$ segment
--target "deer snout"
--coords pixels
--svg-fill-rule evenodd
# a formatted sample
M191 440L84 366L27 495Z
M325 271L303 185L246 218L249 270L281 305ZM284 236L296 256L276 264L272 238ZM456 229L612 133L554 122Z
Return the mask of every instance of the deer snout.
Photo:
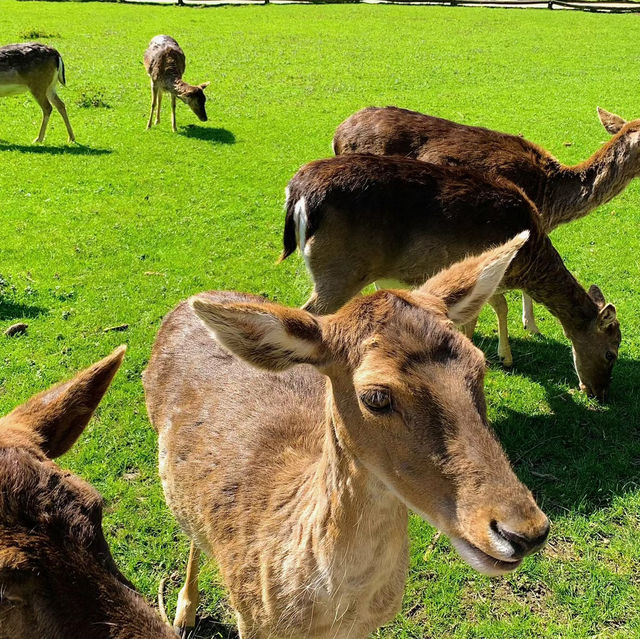
M599 402L604 403L608 400L609 392L609 385L598 388L595 388L580 381L580 389L587 394L588 397L597 399Z
M520 530L514 529L507 523L492 521L490 525L490 533L489 537L490 541L500 555L504 556L509 553L508 559L514 560L518 560L539 550L545 545L550 529L550 524L547 517L543 515L543 519L538 525L532 528L528 526L526 530Z

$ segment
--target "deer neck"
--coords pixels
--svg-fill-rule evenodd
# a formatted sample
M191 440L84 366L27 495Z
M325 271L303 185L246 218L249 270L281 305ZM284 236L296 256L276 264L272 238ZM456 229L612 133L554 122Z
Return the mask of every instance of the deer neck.
M192 86L182 80L182 78L178 76L169 79L168 82L170 87L169 92L173 94L177 97L184 95L188 90L193 88Z
M586 291L569 271L547 236L543 236L539 242L529 248L529 258L523 263L515 263L517 274L515 278L509 275L509 288L520 288L528 293L533 299L542 304L560 321L566 334L569 338L582 329L597 316L597 307Z
M594 209L610 200L621 192L633 178L640 174L640 161L627 135L617 135L608 142L586 161L574 166L559 166L551 171L547 181L542 209L547 233L562 224L584 216Z
M347 582L346 576L370 574L375 582L375 572L379 570L397 570L398 563L403 561L407 544L407 510L403 503L385 487L383 483L349 452L339 436L340 428L332 398L327 398L327 414L325 426L325 439L321 457L312 478L307 507L309 513L306 533L313 546L314 557L317 567L326 580L324 587L329 593L336 592ZM381 561L381 555L388 554L391 564Z

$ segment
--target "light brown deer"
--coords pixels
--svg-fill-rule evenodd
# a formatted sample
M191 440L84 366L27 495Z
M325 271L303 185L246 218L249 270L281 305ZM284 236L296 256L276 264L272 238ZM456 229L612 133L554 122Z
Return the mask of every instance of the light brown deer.
M39 143L44 140L53 105L63 118L68 134L69 142L75 142L75 137L67 113L65 105L57 94L56 87L58 82L66 87L65 69L62 57L56 49L39 43L26 43L22 44L14 44L0 47L0 97L29 91L41 107L43 113L43 117L38 137L33 141Z
M370 107L357 112L339 125L334 136L333 147L336 154L353 153L369 153L385 155L399 155L438 164L463 167L484 173L506 177L520 187L535 204L540 214L544 231L549 233L559 225L581 218L619 194L632 180L640 175L640 120L627 122L619 116L598 108L598 115L604 127L613 137L587 160L575 166L564 165L543 148L521 137L459 123L395 107ZM523 293L523 324L531 333L538 333L531 298Z
M544 305L558 318L573 346L574 359L581 386L589 394L604 400L608 392L613 364L618 354L620 330L614 305L606 304L599 289L593 285L588 294L569 272L543 229L535 207L522 191L506 179L484 176L476 172L399 157L350 154L310 163L301 168L288 184L282 260L299 246L314 283L314 291L303 308L316 313L333 312L370 283L387 277L413 286L456 260L504 241L519 231L529 230L532 236L508 270L495 295L489 301L499 318L499 355L506 366L512 363L507 330L506 303L501 291L519 288Z
M85 428L122 361L125 349L121 346L109 356L69 380L35 396L0 420L0 639L170 639L175 636L120 572L114 562L102 531L102 498L90 485L75 475L58 467L52 460L70 449Z
M163 92L168 92L171 97L171 118L172 130L176 132L176 98L186 103L201 121L208 121L205 107L206 97L203 90L211 83L206 82L196 86L186 83L182 79L186 66L186 61L184 53L178 44L172 37L165 35L158 35L152 39L144 55L144 62L145 68L151 80L151 90L152 96L150 116L147 125L147 130L152 126L154 111L157 107L156 124L160 122L161 101Z
M448 268L414 291L383 291L355 299L334 315L321 317L268 302L257 296L227 292L204 293L182 303L163 320L144 379L148 412L159 437L159 466L167 503L193 542L186 583L180 595L175 625L183 631L193 625L198 598L197 578L199 549L216 558L230 594L242 639L362 639L393 617L400 606L408 565L407 509L412 509L448 535L463 558L479 571L491 575L507 573L544 544L550 525L529 492L516 478L487 420L483 386L485 362L481 352L451 324L473 318L497 285L526 236L526 232L504 245Z

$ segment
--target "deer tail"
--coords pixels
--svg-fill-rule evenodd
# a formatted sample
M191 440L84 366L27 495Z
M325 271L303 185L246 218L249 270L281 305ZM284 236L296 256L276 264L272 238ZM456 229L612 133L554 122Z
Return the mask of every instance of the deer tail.
M285 208L285 221L283 235L283 250L278 260L278 264L294 253L297 247L295 211L295 200L291 195L291 191L287 189Z
M61 55L58 52L58 61L57 65L58 75L58 79L62 86L66 86L65 66Z

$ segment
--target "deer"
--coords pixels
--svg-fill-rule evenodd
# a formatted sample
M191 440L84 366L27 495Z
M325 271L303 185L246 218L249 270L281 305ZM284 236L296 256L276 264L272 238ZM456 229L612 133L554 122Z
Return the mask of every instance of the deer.
M640 119L628 121L597 106L597 114L606 131L613 137L584 162L574 166L564 165L543 148L521 137L479 127L470 126L396 107L369 107L356 112L338 126L333 139L334 154L367 153L402 156L440 164L452 165L506 177L520 187L535 204L540 214L545 232L549 233L560 225L582 218L623 191L633 179L640 176ZM534 335L540 332L535 320L532 298L523 292L522 322L525 329Z
M166 35L157 35L151 41L144 55L144 66L151 80L151 111L146 129L150 129L153 122L154 111L157 107L156 124L160 124L160 114L163 91L169 93L171 97L171 119L172 131L176 133L176 99L183 101L201 121L206 122L207 118L205 106L206 98L204 91L211 82L206 82L199 85L190 85L182 80L186 65L186 59L183 51L174 38Z
M549 532L549 520L514 473L488 421L483 388L485 357L453 324L471 320L492 293L527 236L526 231L502 245L448 267L413 290L384 290L353 299L333 315L318 316L302 309L284 307L259 296L229 291L214 291L196 295L179 304L162 322L143 381L148 413L159 440L159 470L167 503L192 542L185 583L180 592L174 625L184 637L194 624L198 599L198 562L201 551L215 558L230 595L241 639L365 638L399 610L408 569L408 512L409 508L448 535L461 557L480 573L497 576L515 570L526 556L542 548Z
M53 105L61 115L67 129L69 143L75 142L75 136L70 123L64 102L59 97L56 90L58 83L66 87L65 67L62 57L56 49L40 43L33 42L7 45L0 47L0 97L21 93L29 91L42 109L43 116L39 134L33 143L40 143L44 140Z
M102 498L92 486L79 477L59 467L53 460L69 450L83 432L121 364L126 348L122 345L105 358L66 381L36 395L0 419L0 639L175 639L176 635L134 589L115 564L102 529Z
M313 292L303 308L314 313L332 313L369 284L388 278L412 287L467 254L474 254L527 229L531 237L515 258L494 295L488 300L498 316L499 330L498 356L506 367L514 364L508 338L505 290L520 289L545 306L559 321L572 344L575 367L582 391L604 402L608 394L613 366L617 358L621 334L615 306L607 304L601 291L595 284L587 292L568 271L545 231L536 207L520 188L502 177L395 156L348 154L308 163L298 171L286 187L286 211L281 262L299 248L314 283ZM471 338L476 319L463 328Z

